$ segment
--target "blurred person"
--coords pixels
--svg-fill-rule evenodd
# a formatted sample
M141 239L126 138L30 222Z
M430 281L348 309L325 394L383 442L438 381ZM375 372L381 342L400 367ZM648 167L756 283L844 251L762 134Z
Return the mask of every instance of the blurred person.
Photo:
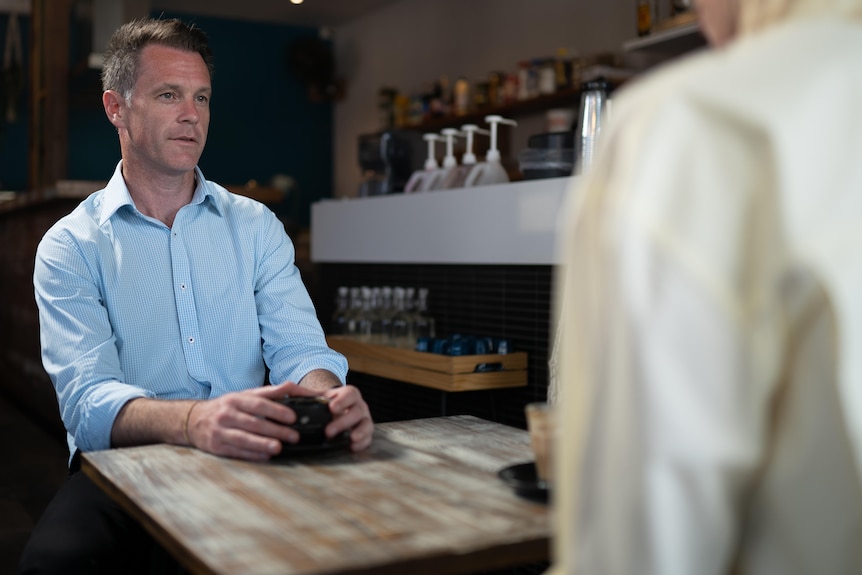
M559 384L561 420L554 479L555 531L552 574L696 575L751 573L772 575L862 573L862 225L862 163L858 158L862 145L862 0L702 0L696 3L701 27L713 47L669 64L619 90L596 163L575 189L555 296L562 337Z
M368 448L374 427L369 410L356 387L345 385L347 361L328 346L296 264L294 247L282 224L267 207L206 180L197 165L206 141L211 112L213 57L204 32L178 20L139 20L120 26L109 42L102 73L104 110L119 137L122 158L106 188L91 195L47 232L37 250L34 283L39 308L43 362L56 390L70 450L70 477L41 517L23 554L19 568L22 573L128 573L147 568L159 553L146 533L79 470L80 452L159 442L191 446L218 455L262 462L280 453L283 443L298 442L294 411L274 400L290 395L327 397L334 418L325 431L329 437L348 432L352 450Z

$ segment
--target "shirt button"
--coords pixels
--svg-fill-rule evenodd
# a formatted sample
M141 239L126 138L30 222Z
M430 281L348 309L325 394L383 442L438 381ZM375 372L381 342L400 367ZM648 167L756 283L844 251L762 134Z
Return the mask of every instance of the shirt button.
M194 344L195 340L195 338L194 337L190 337L189 336L188 341L190 344Z
M186 289L186 285L187 284L183 283L181 284L180 285L181 289L184 290Z

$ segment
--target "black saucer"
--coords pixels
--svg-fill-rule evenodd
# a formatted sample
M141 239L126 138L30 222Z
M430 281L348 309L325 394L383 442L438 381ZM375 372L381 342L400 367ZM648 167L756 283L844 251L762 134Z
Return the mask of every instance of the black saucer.
M282 449L279 456L288 456L312 454L336 450L349 448L351 441L348 433L344 433L321 443L298 443L294 444L282 442Z
M534 462L528 462L510 466L503 469L498 472L498 477L509 486L514 489L515 493L520 496L535 501L547 503L549 495L549 488L547 482L538 479L536 468Z

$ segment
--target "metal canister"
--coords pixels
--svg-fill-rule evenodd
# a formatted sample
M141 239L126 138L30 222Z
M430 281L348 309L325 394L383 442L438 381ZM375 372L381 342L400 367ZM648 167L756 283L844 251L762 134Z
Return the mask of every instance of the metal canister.
M593 162L596 149L601 133L604 113L607 102L608 86L604 80L593 80L582 84L578 119L575 137L576 155L576 163L575 170L577 174L582 174L589 170Z

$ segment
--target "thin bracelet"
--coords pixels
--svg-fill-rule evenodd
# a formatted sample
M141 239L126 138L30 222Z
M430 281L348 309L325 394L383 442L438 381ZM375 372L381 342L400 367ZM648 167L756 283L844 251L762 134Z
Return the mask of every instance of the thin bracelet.
M183 428L183 432L186 445L193 446L189 436L188 429L190 418L192 411L199 402L200 404L200 400L196 400L198 401L194 401L187 412L184 423Z

